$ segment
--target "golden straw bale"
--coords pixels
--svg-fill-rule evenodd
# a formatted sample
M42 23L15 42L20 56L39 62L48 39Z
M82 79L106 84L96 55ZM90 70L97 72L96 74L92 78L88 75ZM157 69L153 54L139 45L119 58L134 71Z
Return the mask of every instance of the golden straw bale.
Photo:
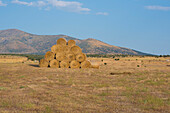
M100 65L99 63L95 62L91 62L91 68L99 69Z
M50 67L53 68L59 68L59 61L58 61L55 59L54 59L50 61Z
M98 69L99 69L100 66L98 65L91 65L91 68Z
M42 67L48 67L49 63L50 62L45 59L41 59L39 63L39 66Z
M74 46L72 47L71 48L71 52L75 54L76 55L82 53L82 51L80 47L78 46Z
M57 45L53 45L51 48L51 52L55 53L56 55Z
M59 38L57 41L57 45L66 45L67 44L67 40L64 38Z
M70 67L74 69L76 68L80 68L80 63L75 60L73 60L72 62L71 60Z
M68 46L71 47L75 46L76 44L77 43L73 40L69 40L68 42Z
M60 64L60 68L69 68L69 62L67 61L61 61Z
M61 61L65 60L66 57L64 52L59 52L61 53L57 53L56 56L56 60Z
M55 55L53 52L49 51L45 54L45 59L49 61L53 60Z
M71 46L70 48L67 44L66 46L63 46L63 51L66 55L67 54L70 52Z
M83 53L79 54L76 55L76 59L78 62L82 62L86 60L86 55Z
M64 49L63 45L57 45L56 48L55 52L56 51L55 53L57 53L55 54L60 53L64 51Z
M82 62L81 64L81 68L84 68L82 69L86 68L90 68L91 67L91 63L90 62L86 60L87 61Z
M70 52L70 54L69 52L66 56L68 61L70 62L76 59L75 55L74 54Z

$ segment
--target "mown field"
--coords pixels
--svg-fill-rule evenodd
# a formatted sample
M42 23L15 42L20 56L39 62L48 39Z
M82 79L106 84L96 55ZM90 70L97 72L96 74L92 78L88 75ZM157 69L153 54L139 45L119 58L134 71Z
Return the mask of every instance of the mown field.
M108 112L108 113L115 112L119 113L123 112L128 113L168 113L170 110L170 57L158 57L160 58L152 57L139 57L135 57L105 58L87 58L92 62L101 64L100 69L64 69L42 68L38 67L38 63L33 63L28 62L22 63L0 63L0 112L5 113L21 112L35 113L37 112L42 113L71 112L95 112L99 113Z

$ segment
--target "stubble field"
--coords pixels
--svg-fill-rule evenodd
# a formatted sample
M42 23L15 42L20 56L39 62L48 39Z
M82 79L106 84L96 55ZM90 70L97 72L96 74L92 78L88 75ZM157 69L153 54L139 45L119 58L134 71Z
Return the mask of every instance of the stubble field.
M38 63L28 63L30 62L22 63L0 63L0 112L4 113L27 112L32 113L37 112L41 113L72 112L101 112L99 113L108 112L113 112L121 113L119 112L134 113L151 113L149 112L158 113L168 113L170 109L170 58L140 57L124 57L126 58L121 58L117 61L112 58L87 58L93 62L101 64L100 69L64 69L42 68L38 67Z

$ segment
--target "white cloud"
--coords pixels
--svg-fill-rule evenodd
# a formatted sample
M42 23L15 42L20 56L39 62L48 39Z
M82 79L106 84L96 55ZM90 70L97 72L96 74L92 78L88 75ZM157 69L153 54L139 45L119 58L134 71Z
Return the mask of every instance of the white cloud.
M6 6L8 4L5 4L0 0L0 6Z
M83 4L79 2L70 1L54 0L43 0L39 1L41 0L34 2L28 2L17 0L13 0L12 3L20 4L23 5L32 6L41 7L45 7L45 11L46 9L50 9L51 6L56 8L62 10L73 12L88 12L91 10L88 8L83 8L83 6L82 8Z
M88 8L83 8L82 6L83 4L79 2L69 1L54 0L46 0L49 2L47 3L59 9L61 9L73 12L78 12L87 11L87 12L91 10Z
M33 2L33 5L40 7L46 6L48 4L46 2L42 1L36 1L38 2Z
M32 6L33 4L33 2L26 2L17 0L13 0L12 3L20 4L23 5Z
M157 10L170 11L170 7L158 6L145 6L146 9L153 10Z
M96 15L106 15L104 16L110 15L106 12L97 12Z

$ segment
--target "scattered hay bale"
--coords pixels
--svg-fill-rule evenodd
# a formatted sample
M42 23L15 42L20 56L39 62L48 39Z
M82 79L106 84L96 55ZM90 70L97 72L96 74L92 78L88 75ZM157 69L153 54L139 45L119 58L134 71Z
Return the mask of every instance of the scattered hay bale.
M80 47L78 46L74 46L72 47L71 48L71 52L75 54L76 55L82 53L82 51Z
M66 56L68 61L70 62L76 59L75 55L72 53L68 53Z
M54 59L50 61L50 67L53 68L59 68L59 61L58 61L55 59Z
M66 45L67 44L67 40L64 38L59 38L57 41L57 45Z
M91 65L91 68L98 69L99 69L100 65Z
M68 46L71 47L75 46L76 44L77 43L73 40L69 40L68 42Z
M69 66L69 61L61 61L60 64L60 68L69 68L70 64Z
M86 55L83 53L79 54L76 55L76 59L78 62L82 62L86 60Z
M61 53L57 53L56 56L56 60L61 61L63 61L66 57L64 52L59 52Z
M91 67L91 63L90 62L86 60L87 61L83 61L81 64L81 68L90 68Z
M98 69L99 69L100 65L101 64L97 63L91 62L91 68Z
M39 63L39 66L42 67L48 67L49 63L50 62L45 59L41 59Z
M54 59L55 54L53 52L49 51L45 54L45 59L48 61L50 61Z
M80 63L75 60L73 60L72 62L71 60L70 67L74 69L76 68L80 68Z

